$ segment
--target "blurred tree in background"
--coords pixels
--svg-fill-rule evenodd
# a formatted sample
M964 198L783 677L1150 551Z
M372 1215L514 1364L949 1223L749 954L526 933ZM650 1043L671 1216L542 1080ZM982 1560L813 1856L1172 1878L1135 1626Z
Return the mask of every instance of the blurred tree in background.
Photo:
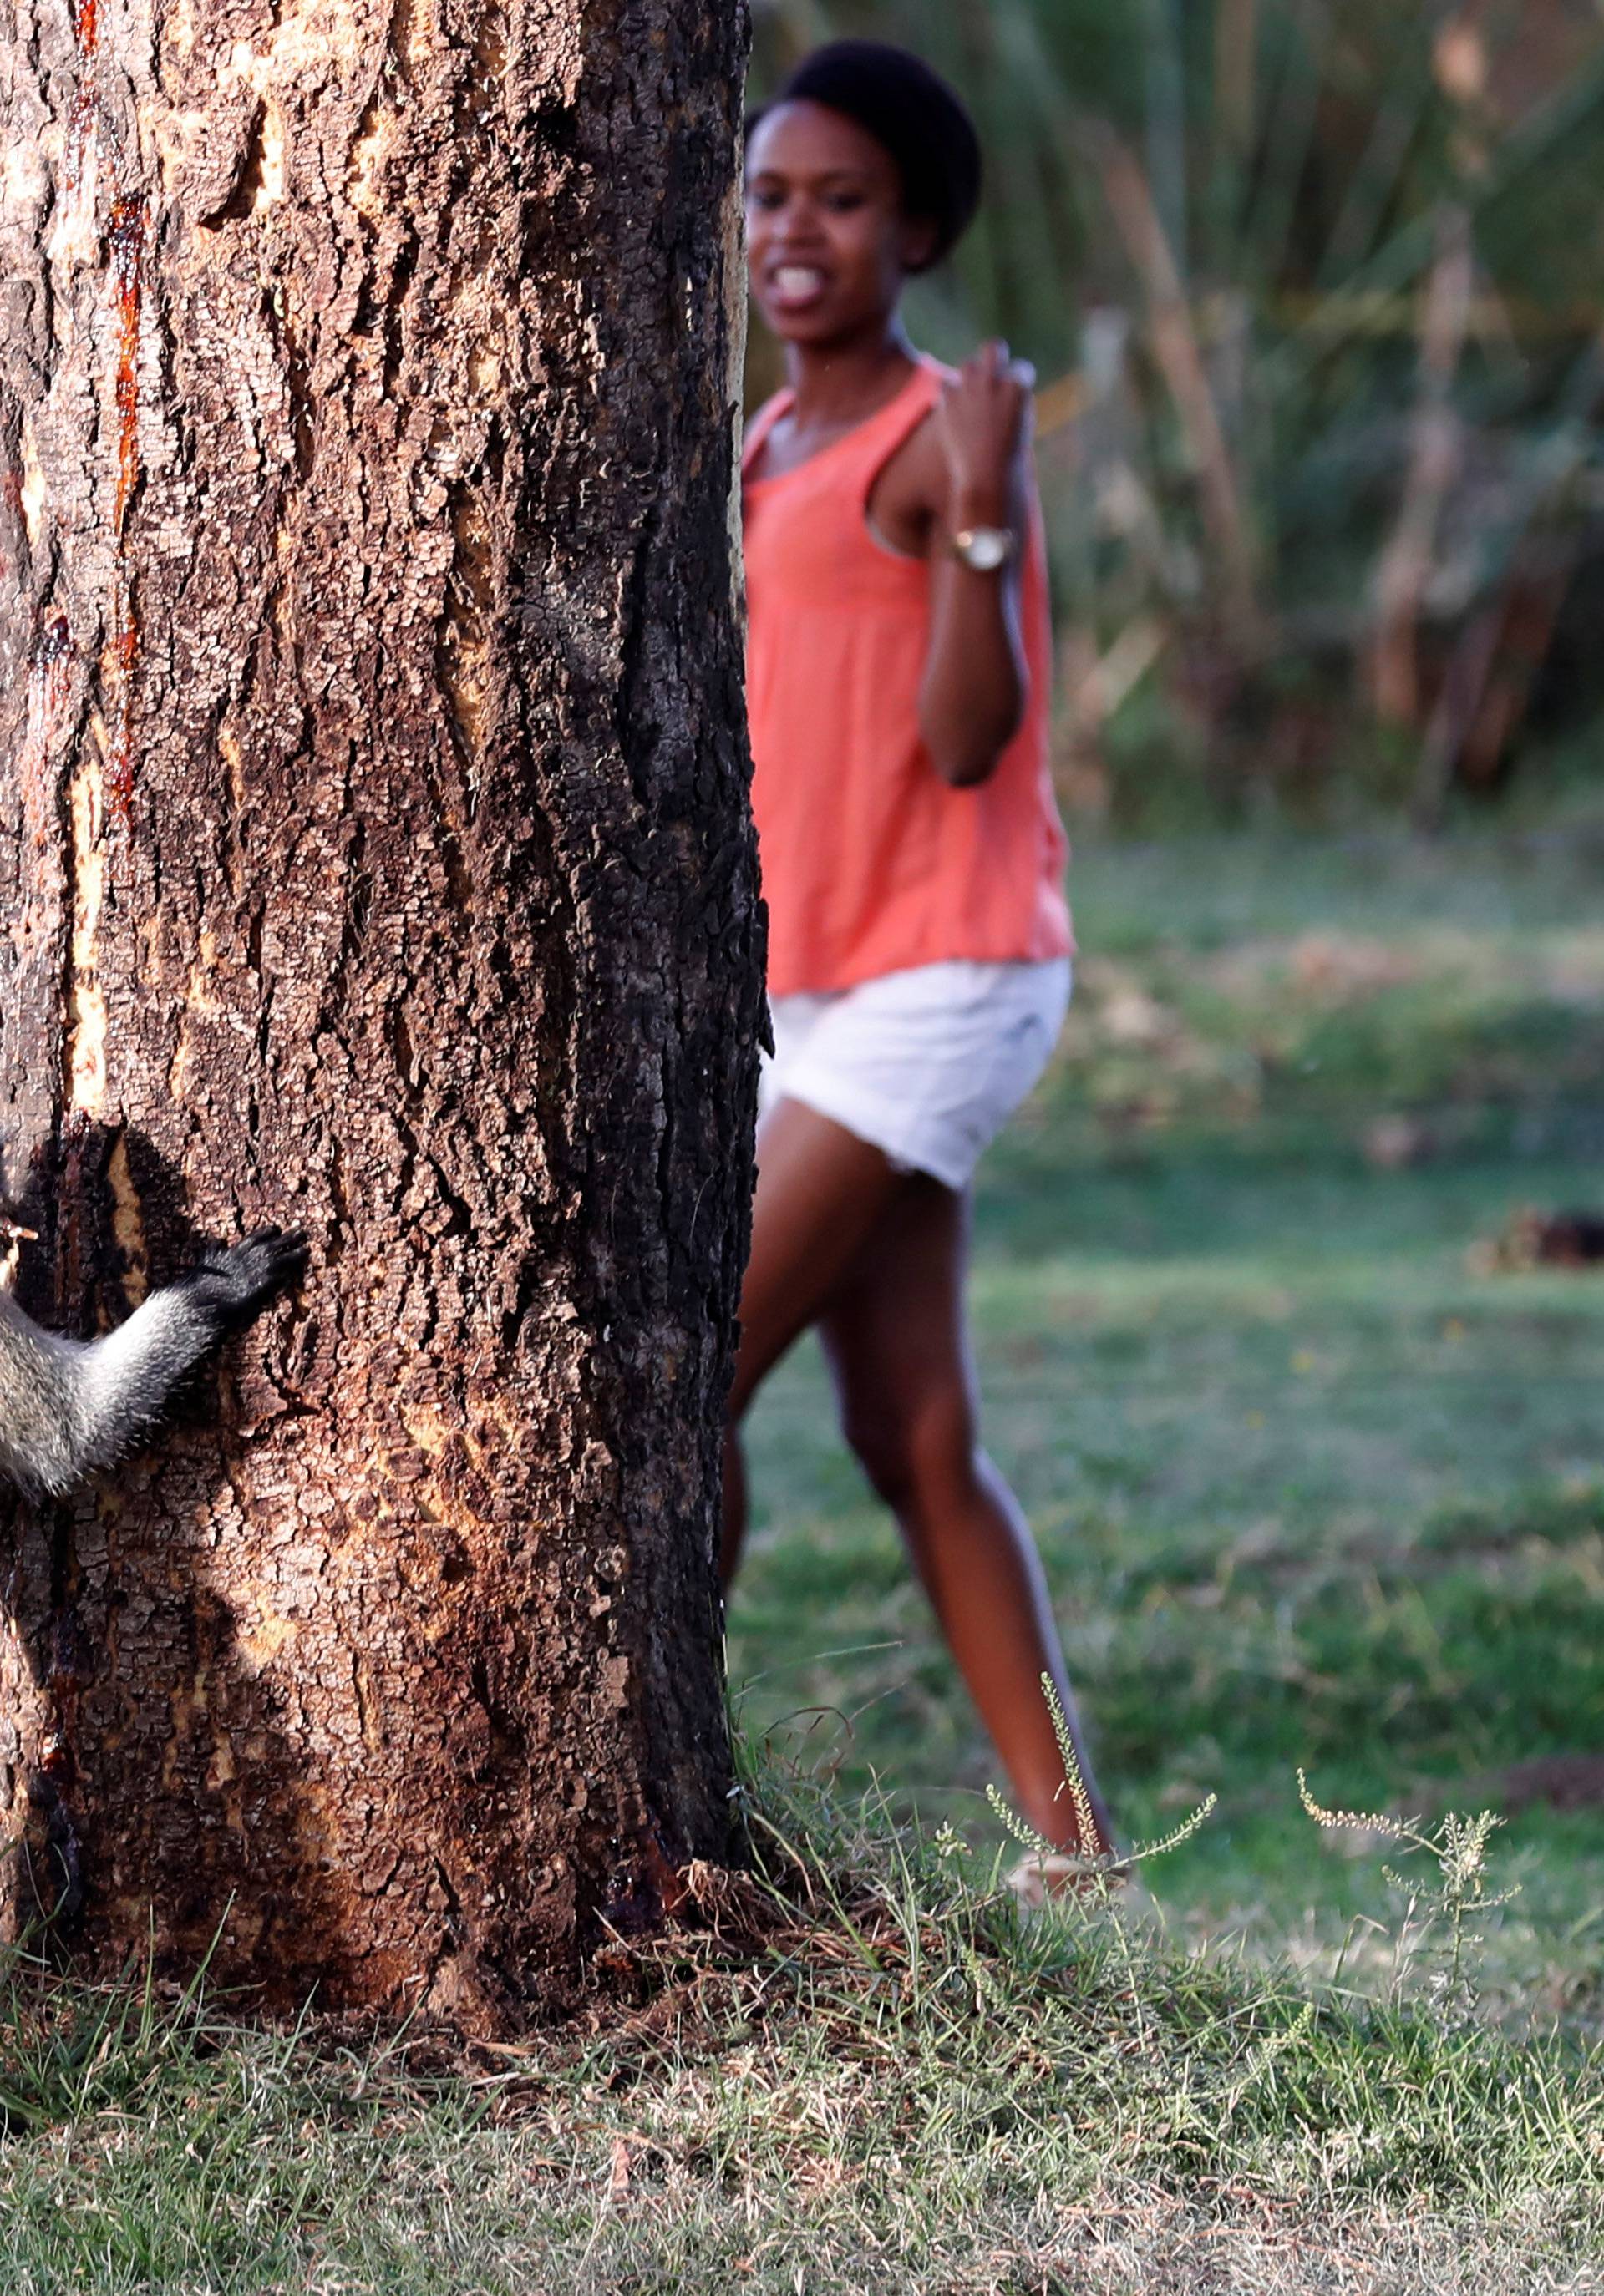
M902 41L947 72L975 108L989 156L984 216L945 275L917 286L909 316L922 342L950 354L995 331L1039 365L1038 433L1061 625L1059 770L1071 805L1151 827L1259 801L1329 816L1382 799L1435 826L1459 791L1486 797L1507 787L1525 758L1604 734L1604 7L1596 0L757 0L753 87L761 93L809 45L847 31ZM773 346L753 342L753 395L776 381Z

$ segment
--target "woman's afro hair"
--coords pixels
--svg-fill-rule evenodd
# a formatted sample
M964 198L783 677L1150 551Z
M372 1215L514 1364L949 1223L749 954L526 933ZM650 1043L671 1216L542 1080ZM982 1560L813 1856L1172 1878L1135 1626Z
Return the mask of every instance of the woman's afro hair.
M748 116L748 134L767 112L784 102L804 101L820 104L851 119L882 145L900 170L906 211L935 226L936 242L922 270L943 258L974 218L981 193L982 166L979 139L968 111L947 82L915 54L891 45L864 39L842 39L813 51L788 75L769 102Z

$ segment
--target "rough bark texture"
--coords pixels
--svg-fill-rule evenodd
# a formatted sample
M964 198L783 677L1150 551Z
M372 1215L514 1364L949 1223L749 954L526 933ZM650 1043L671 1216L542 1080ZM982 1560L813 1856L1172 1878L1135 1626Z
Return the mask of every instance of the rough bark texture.
M21 1256L19 1297L45 1323L88 1332L186 1264L194 1240L271 1221L309 1228L315 1258L306 1293L249 1336L157 1447L70 1506L35 1514L0 1495L0 1831L12 1927L50 1903L93 1962L156 1939L177 1961L219 1941L220 1973L327 2001L434 2005L485 2026L571 1988L598 1927L655 1922L687 1859L729 1853L729 1784L712 1556L719 1426L746 1220L761 955L732 594L736 143L744 23L728 0L20 0L1 26L0 623L8 766L0 797L0 1188L42 1234Z

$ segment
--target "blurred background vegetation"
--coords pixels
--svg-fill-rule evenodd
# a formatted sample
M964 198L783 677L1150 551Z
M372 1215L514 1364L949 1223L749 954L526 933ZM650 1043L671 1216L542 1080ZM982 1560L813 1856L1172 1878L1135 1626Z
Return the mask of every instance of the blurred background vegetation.
M948 270L909 299L917 340L950 356L997 332L1039 368L1038 447L1059 611L1058 774L1070 813L1147 833L1262 816L1338 827L1386 809L1431 832L1467 808L1528 804L1587 780L1604 722L1604 474L1598 427L1604 409L1604 5L1581 0L756 0L753 88L760 93L809 45L843 32L901 40L947 72L975 110L988 153L989 193L982 219ZM775 348L753 333L753 397L777 381Z

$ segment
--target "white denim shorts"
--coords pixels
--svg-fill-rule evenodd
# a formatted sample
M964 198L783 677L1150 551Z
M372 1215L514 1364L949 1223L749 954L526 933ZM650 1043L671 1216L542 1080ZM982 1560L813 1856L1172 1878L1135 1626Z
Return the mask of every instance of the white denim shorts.
M763 1115L783 1096L800 1101L883 1151L897 1168L928 1173L956 1191L967 1185L981 1154L1041 1077L1064 1021L1071 991L1071 964L1061 958L1042 962L992 963L950 961L892 972L837 993L791 995L770 1003L776 1054L764 1062L759 1108Z

